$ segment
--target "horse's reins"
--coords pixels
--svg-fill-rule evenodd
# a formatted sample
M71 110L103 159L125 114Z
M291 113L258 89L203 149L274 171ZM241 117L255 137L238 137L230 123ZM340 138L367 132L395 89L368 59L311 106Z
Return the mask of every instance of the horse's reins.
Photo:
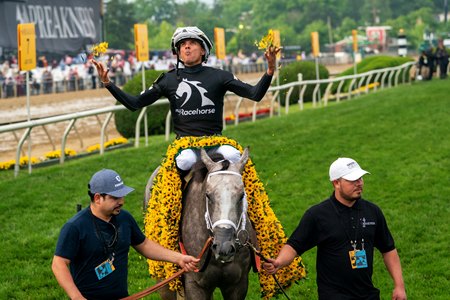
M269 260L262 255L260 251L255 248L248 240L244 245L249 247L255 254L256 255L260 257L264 262L269 262ZM289 296L286 293L279 282L275 274L272 274L273 277L279 288L284 295L288 300L290 300Z
M156 284L155 285L144 290L129 296L121 299L122 300L133 300L140 299L160 289L171 281L182 275L186 271L182 269L170 277ZM212 242L212 237L208 238L203 247L200 253L197 257L197 258L201 259L206 251L208 250Z

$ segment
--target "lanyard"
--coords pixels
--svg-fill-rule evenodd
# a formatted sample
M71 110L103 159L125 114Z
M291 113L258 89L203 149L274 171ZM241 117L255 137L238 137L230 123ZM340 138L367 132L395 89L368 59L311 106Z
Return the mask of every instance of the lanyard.
M90 211L92 218L93 223L95 228L95 232L97 237L102 244L103 246L104 252L112 262L114 260L115 252L118 242L118 235L119 233L116 227L113 223L109 222L106 223L110 225L113 227L114 233L112 237L109 242L106 242L104 235L100 229L95 217L92 213L92 211Z
M332 199L331 198L329 199L336 213L341 224L348 239L349 239L352 246L354 250L356 250L357 242L358 231L360 231L361 237L361 245L363 250L364 248L364 241L363 234L362 230L358 230L361 228L360 225L360 220L359 209L357 209L357 216L355 232L355 236L353 240L352 239L350 234L347 230L347 228L344 223L342 219L342 215L340 214L338 209Z

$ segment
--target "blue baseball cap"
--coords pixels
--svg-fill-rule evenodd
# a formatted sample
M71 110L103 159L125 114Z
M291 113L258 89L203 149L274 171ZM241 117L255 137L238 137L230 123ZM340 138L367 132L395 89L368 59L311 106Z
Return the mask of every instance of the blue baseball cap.
M115 197L120 198L125 196L134 190L133 188L126 186L118 173L113 170L109 169L103 169L95 173L92 177L89 183L89 189L91 193L107 194Z

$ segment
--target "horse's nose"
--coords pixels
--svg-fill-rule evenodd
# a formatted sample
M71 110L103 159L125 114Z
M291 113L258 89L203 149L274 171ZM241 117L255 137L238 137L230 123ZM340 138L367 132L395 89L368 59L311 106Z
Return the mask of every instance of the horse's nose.
M219 253L219 248L220 250L221 243L216 241L215 239L213 243L211 246L213 252L215 253Z
M223 262L230 261L234 256L236 252L236 248L233 242L231 241L226 241L222 243L217 241L214 241L214 242L211 247L212 247L213 254L214 252L217 260L218 259L222 261Z
M227 241L225 242L224 242L219 253L222 257L223 256L229 257L234 256L234 255L236 251L234 243L231 241Z
M214 234L214 241L211 247L217 259L223 260L224 261L228 261L233 258L236 252L236 247L235 247L233 238L234 236L234 228L216 227Z

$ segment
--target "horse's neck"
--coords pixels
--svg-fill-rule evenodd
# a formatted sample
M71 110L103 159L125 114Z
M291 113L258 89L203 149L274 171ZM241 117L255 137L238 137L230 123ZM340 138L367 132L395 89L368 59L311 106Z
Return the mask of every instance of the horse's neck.
M196 256L200 252L202 247L204 243L209 237L209 232L206 226L205 215L205 206L203 197L197 197L192 193L189 195L187 195L183 208L182 222L180 231L181 235L181 239L188 254ZM201 195L200 193L195 195Z

